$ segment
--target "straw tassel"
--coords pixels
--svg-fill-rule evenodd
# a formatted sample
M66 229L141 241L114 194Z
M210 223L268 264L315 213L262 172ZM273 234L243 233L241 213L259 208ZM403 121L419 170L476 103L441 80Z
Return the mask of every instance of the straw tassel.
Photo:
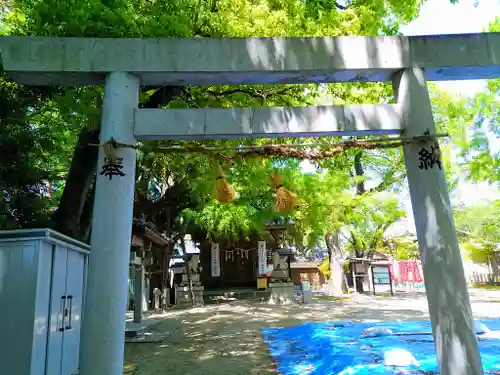
M290 211L296 207L297 197L294 193L291 192L283 186L283 179L278 172L274 172L270 177L270 183L272 187L276 192L276 198L274 208L273 208L275 212L279 212Z
M235 201L237 197L236 192L233 186L229 184L223 171L220 165L217 163L216 170L216 178L215 189L214 194L216 199L221 203L230 203Z
M103 144L103 147L104 157L109 160L114 161L120 158L119 151L118 153L118 148L116 147L116 143L112 137L111 140L108 141Z

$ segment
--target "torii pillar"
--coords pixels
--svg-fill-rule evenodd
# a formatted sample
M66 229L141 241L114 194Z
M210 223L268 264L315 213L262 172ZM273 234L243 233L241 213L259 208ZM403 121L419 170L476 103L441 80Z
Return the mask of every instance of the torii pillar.
M404 146L404 156L415 224L420 251L425 285L435 344L441 375L482 375L483 371L464 271L445 177L442 167L438 144L434 141L421 144L415 143ZM418 136L436 133L429 94L423 70L418 67L405 69L394 75L393 84L397 102L404 126L405 136Z
M96 188L91 240L91 252L88 269L87 288L82 327L79 375L117 375L123 373L125 328L125 317L128 289L128 277L132 228L136 158L135 149L125 147L116 149L120 158L116 161L106 160L102 146L99 151L98 170L96 176ZM138 107L139 79L133 75L123 72L114 72L108 74L105 84L103 111L100 138L101 145L112 138L117 142L129 145L136 144L133 132L134 124L134 109Z

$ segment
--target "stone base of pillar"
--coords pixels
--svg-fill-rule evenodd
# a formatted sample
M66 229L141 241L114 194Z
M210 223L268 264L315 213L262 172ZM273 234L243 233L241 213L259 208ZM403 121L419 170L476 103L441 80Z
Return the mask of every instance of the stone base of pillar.
M175 289L175 307L180 308L188 308L193 307L193 304L191 300L191 296L190 291L188 285L184 286L176 286ZM193 285L192 290L193 288L194 300L194 306L201 306L204 304L203 298L203 294L204 288L202 285Z
M294 288L294 284L291 282L282 282L274 283L272 282L268 284L268 290L270 293L269 304L290 304L294 303L294 293L293 295Z

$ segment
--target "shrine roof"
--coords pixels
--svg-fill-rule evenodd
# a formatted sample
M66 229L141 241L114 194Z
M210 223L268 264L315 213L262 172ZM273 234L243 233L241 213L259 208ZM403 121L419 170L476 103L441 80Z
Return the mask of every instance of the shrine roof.
M132 226L133 232L136 235L145 237L152 241L156 245L162 247L168 245L168 239L163 235L156 230L154 223L145 221L143 218L133 218Z

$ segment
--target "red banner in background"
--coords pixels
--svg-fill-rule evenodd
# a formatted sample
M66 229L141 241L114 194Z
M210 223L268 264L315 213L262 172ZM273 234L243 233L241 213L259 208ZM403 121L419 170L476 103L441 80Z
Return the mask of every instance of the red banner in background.
M408 261L395 261L390 265L391 277L392 281L396 283L419 283L423 282L423 276L421 270L421 262L416 260L412 260Z

